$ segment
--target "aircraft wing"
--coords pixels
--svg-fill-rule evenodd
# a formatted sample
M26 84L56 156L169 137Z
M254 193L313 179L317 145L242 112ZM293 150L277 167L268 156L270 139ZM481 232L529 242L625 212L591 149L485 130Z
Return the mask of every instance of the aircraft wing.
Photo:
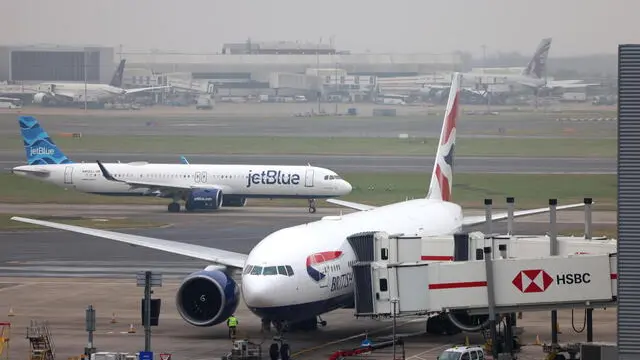
M550 211L549 206L544 208L533 209L518 211L514 211L513 218L542 214ZM463 226L471 226L486 223L486 219L484 215L480 216L474 216L464 217L463 222ZM577 204L574 204L558 206L556 208L557 211L581 207L583 207L585 203L581 203ZM508 218L508 213L500 213L498 214L492 214L492 221L497 221L504 220Z
M152 87L138 88L126 89L124 93L126 95L134 93L142 92L151 90L155 90L167 88L169 88L172 86L159 86L157 87Z
M12 173L14 172L18 172L29 173L38 176L44 177L49 175L50 173L50 171L45 169L22 169L18 170L10 169Z
M374 206L347 201L335 199L326 199L325 201L333 204L361 211L365 211L369 210L377 208Z
M14 216L11 220L38 225L51 228L89 235L116 241L129 244L158 250L202 260L211 261L213 264L217 264L229 267L242 269L248 255L203 246L155 238L108 231L58 223Z

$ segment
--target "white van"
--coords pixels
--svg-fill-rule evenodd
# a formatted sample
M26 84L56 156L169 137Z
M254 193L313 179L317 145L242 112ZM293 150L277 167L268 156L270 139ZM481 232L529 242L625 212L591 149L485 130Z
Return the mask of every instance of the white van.
M445 350L438 356L437 360L485 360L485 354L483 348L478 346L457 346Z

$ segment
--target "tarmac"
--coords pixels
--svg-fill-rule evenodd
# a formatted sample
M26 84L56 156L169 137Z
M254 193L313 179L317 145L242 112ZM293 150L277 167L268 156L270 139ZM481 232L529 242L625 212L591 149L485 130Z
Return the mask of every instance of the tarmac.
M152 107L136 111L93 110L86 112L80 109L64 109L29 107L19 111L13 110L0 111L0 134L16 135L18 130L16 115L34 115L40 120L50 134L76 132L94 135L129 135L260 136L327 137L376 137L397 138L401 133L413 137L438 137L441 131L444 104L432 107L420 106L399 107L364 104L346 105L341 103L338 111L345 112L350 107L367 109L380 108L394 108L399 112L397 117L371 117L370 112L362 111L363 116L327 116L319 118L293 117L294 113L312 110L313 104L221 104L212 111L197 111L191 108ZM617 122L573 122L569 124L555 120L564 116L562 112L524 111L485 116L477 115L462 115L457 124L457 134L458 138L475 137L531 137L535 134L545 133L544 138L566 138L567 134L579 134L586 132L593 138L616 138ZM487 110L483 107L464 106L464 108ZM594 108L588 110L597 113L601 109ZM333 111L333 105L328 110Z
M134 273L143 270L161 271L165 280L163 286L154 290L154 296L163 300L160 325L153 329L152 348L157 353L172 353L174 359L198 360L216 358L228 351L231 345L224 325L207 328L196 328L185 323L178 315L174 305L175 291L184 276L209 264L198 260L78 234L45 229L41 230L0 232L0 321L12 321L11 357L26 356L29 348L23 332L32 318L50 321L58 358L81 355L85 345L84 310L90 303L97 309L98 320L95 343L99 351L137 352L143 348L143 331L140 327L140 299L143 290L135 286ZM315 104L282 105L278 104L219 104L213 112L158 108L135 111L84 111L77 109L22 109L21 114L36 114L52 135L59 132L79 132L100 135L123 135L285 136L396 137L400 134L423 137L438 137L443 116L440 108L404 107L398 110L402 116L385 118L351 117L297 118L292 113L309 111ZM118 231L215 247L247 254L264 236L278 229L349 211L321 204L316 214L309 214L305 206L289 208L250 207L222 210L216 213L168 214L164 205L20 205L0 204L0 213L31 215L126 217L154 220L171 225L153 229L124 229ZM175 154L86 154L71 154L78 161L94 161L97 155L104 161L146 160L156 162L179 162L179 155L186 155L191 162L311 163L343 171L429 171L432 159L425 157L333 156L262 155L230 156ZM296 359L325 359L336 349L358 347L366 330L374 338L391 335L390 323L363 319L354 320L352 310L337 310L322 317L329 325L314 332L289 334L288 339ZM568 125L554 120L559 114L514 114L498 116L469 116L458 124L459 137L505 137L504 132L522 134L544 130L551 137L563 137L567 128L576 133L588 131L598 137L615 137L617 123L613 122L576 122ZM456 172L615 172L615 159L474 158L456 157ZM414 334L407 339L406 357L415 360L434 359L443 348L463 343L465 334L452 337L436 337L423 334L424 322L401 320L399 334ZM549 313L526 313L518 325L526 327L521 341L531 345L538 335L543 342L550 339ZM586 335L581 332L583 313L560 312L561 342L585 340ZM595 340L616 341L616 311L594 311ZM240 320L240 334L258 342L265 340L264 353L270 343L259 331L259 320L241 304L236 314ZM521 234L544 234L548 228L548 214L516 220L515 231ZM584 215L581 211L559 211L558 232L581 229ZM17 136L16 111L0 111L0 134ZM23 163L25 154L17 150L0 153L2 168ZM616 224L616 212L598 212L593 212L594 228ZM519 359L538 359L543 357L539 347L527 346ZM367 115L375 106L358 104L359 112ZM484 342L479 334L468 334L472 343ZM492 229L504 233L506 225L498 222ZM484 214L482 210L464 211L470 215ZM136 334L129 334L130 323L135 325ZM340 104L341 113L353 105ZM324 104L326 110L334 109L334 104ZM468 230L485 230L483 225ZM10 308L15 316L8 317Z
M163 300L159 327L153 329L152 347L155 352L172 353L174 359L206 359L220 356L230 349L230 345L224 325L207 328L192 327L181 320L174 306L175 292L181 278L208 265L204 262L162 252L126 245L103 239L47 229L39 231L16 231L0 233L0 319L12 321L14 338L11 342L11 354L27 354L28 346L23 330L31 319L49 320L53 334L58 358L80 355L85 344L84 310L90 303L96 308L98 319L94 339L99 351L117 351L134 352L142 349L144 342L140 325L139 301L143 290L135 286L134 273L147 270L163 272L163 286L154 290L154 297ZM153 219L163 222L171 221L171 226L157 229L121 230L123 232L210 246L232 251L247 252L263 237L276 229L306 222L338 211L323 207L315 214L308 214L305 208L242 208L216 213L167 214L163 206L122 205L102 206L69 205L55 215L122 216ZM297 359L325 359L337 349L358 347L366 330L373 339L391 335L390 323L364 319L353 320L352 310L337 310L322 317L329 324L315 332L288 334L288 340ZM432 359L446 347L463 343L465 334L452 337L439 337L423 334L424 322L400 319L397 333L412 336L406 339L405 357L415 359ZM549 313L526 313L518 325L526 327L521 341L533 345L537 336L543 341L550 339ZM594 314L597 341L615 341L616 310L596 310ZM240 333L257 342L264 340L259 330L259 320L242 305L235 314L240 320ZM0 212L28 215L50 215L57 207L49 205L0 205ZM546 233L545 216L535 216L515 223L516 233ZM583 340L585 335L572 330L571 312L562 310L560 314L561 341ZM560 211L558 215L559 229L579 227L583 215L582 211ZM615 222L615 213L595 211L593 215L595 225ZM520 359L539 359L542 355L539 347L527 346ZM583 312L577 311L574 321L577 331L582 327ZM481 334L468 334L471 343L483 343ZM136 329L135 335L127 333L132 322ZM504 224L498 223L494 230L504 232ZM267 351L270 340L266 339L263 351ZM465 213L475 215L483 212L474 210ZM15 316L5 318L11 308ZM381 358L390 358L391 354L386 351ZM115 313L116 324L110 322Z

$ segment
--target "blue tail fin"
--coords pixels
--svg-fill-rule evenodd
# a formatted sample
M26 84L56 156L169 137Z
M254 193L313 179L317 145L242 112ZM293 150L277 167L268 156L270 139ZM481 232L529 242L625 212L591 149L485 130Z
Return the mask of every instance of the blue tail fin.
M73 163L55 144L44 129L40 125L36 118L29 116L18 116L19 123L27 158L28 165L61 164L66 164Z

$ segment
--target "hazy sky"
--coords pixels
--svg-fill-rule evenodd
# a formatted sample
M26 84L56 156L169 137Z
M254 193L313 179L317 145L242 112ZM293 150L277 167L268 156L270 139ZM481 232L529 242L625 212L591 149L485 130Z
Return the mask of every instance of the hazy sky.
M542 37L553 37L550 57L597 53L616 53L618 43L640 42L640 25L637 20L640 13L640 0L326 0L322 1L294 0L60 0L0 0L0 11L3 15L0 24L0 44L37 44L41 43L78 45L91 44L113 46L123 45L125 50L147 50L152 48L190 52L219 52L224 42L243 42L250 36L254 41L293 40L316 42L323 36L325 44L333 34L337 47L342 50L381 52L415 52L444 53L460 49L482 54L481 45L486 44L488 54L497 51L519 51L529 55Z

